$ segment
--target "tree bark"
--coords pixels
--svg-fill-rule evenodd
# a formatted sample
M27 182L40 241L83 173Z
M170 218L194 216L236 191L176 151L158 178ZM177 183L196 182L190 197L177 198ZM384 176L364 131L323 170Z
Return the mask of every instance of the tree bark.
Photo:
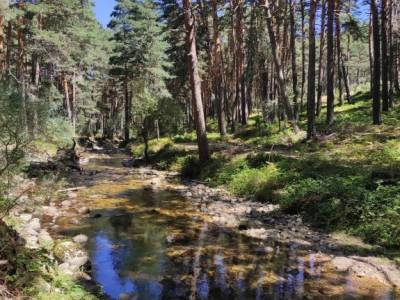
M336 43L336 57L337 71L337 75L338 95L339 105L343 105L343 97L342 80L342 76L341 61L340 56L341 58L341 24L340 22L341 0L336 0L335 7L335 21Z
M394 56L393 35L393 0L389 0L389 28L388 32L389 54L389 61L388 65L389 69L389 107L391 108L393 107L394 95Z
M335 0L328 0L328 10L327 15L328 13L327 34L327 68L326 66L327 74L327 123L330 127L333 123L334 117L334 81L335 77L334 64L334 24L335 4Z
M377 125L381 124L381 112L380 89L381 71L380 48L379 22L379 15L377 6L375 0L371 0L370 3L371 9L372 23L373 45L373 74L372 78L373 87L372 91L373 103L373 124Z
M306 58L305 49L306 45L305 44L306 40L305 21L305 5L304 0L300 0L301 12L301 24L302 38L301 51L302 71L301 92L301 99L300 108L302 112L303 107L305 90L305 80L306 76L305 63Z
M128 72L127 67L125 64L125 68L124 87L125 107L125 114L124 133L124 139L126 144L128 144L130 140L130 136L131 116L131 102L129 93L128 82L129 78L128 77Z
M72 121L72 111L70 99L69 88L68 81L65 75L63 75L62 81L64 96L64 104L67 115L69 121Z
M317 100L317 105L316 112L317 116L319 116L321 112L322 106L322 101L323 83L322 85L323 77L323 60L325 43L325 39L326 7L326 1L322 0L321 20L320 37L319 61L318 78Z
M291 53L292 75L292 80L293 98L294 112L296 120L298 120L299 108L298 98L299 94L298 87L298 77L297 73L296 54L296 22L295 18L296 10L296 0L291 0L290 15L290 43Z
M201 95L201 80L199 74L196 44L195 29L195 21L191 9L191 0L183 0L183 4L185 20L186 34L186 39L188 50L191 88L192 90L192 96L196 129L199 154L199 158L201 162L206 162L210 158L204 113Z
M0 15L0 74L3 74L4 70L5 59L4 50L5 49L4 42L4 22L5 20L3 15Z
M244 79L244 41L243 37L244 33L243 18L243 7L244 5L243 0L235 0L236 20L235 24L236 46L236 61L237 59L236 68L236 102L240 110L241 121L242 125L247 125L247 116L248 112L245 92Z
M381 0L381 50L382 56L381 54L381 59L382 67L381 65L382 76L381 81L382 79L382 110L386 112L389 111L389 93L388 88L389 62L388 58L387 35L387 0Z
M310 13L309 36L309 56L308 79L308 87L307 110L307 138L310 139L315 136L315 129L314 125L315 119L315 80L316 74L315 70L316 60L316 53L315 30L315 26L316 10L317 4L316 0L311 0L310 5Z

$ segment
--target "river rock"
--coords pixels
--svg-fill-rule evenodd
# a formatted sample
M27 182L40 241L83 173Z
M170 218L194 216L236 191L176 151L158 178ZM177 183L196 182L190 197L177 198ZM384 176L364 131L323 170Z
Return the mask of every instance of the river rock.
M130 300L131 298L131 296L129 294L125 293L121 293L118 298L120 300Z
M26 238L30 236L36 236L34 237L38 236L38 231L37 231L33 229L28 226L27 226L21 230L20 235L24 238Z
M38 249L39 247L38 241L38 237L36 236L31 235L29 236L24 237L25 243L25 247L29 249Z
M389 284L385 276L381 270L373 265L367 262L358 261L353 259L353 263L349 269L350 273L360 278L364 278L365 277L375 279L385 284Z
M331 262L331 263L338 272L347 272L351 266L354 262L353 260L346 257L335 257Z
M90 209L86 207L81 207L78 211L79 214L83 215L88 214L90 213Z
M54 217L58 215L58 209L56 207L52 206L44 206L42 209L43 216L44 215L48 215L46 216Z
M79 225L80 221L76 218L73 218L69 220L69 224L74 225Z
M71 206L72 202L69 200L65 200L61 202L61 206L65 207L66 208Z
M25 223L30 221L32 218L32 214L22 214L18 217L22 220L21 221L25 222Z
M52 238L49 233L45 230L41 230L38 236L38 242L40 246L47 249L51 249L53 247L54 243Z
M64 262L67 261L77 253L80 249L79 245L71 241L63 241L56 243L56 244L53 249L54 256L60 261Z
M68 192L67 196L71 199L73 199L77 198L78 194L75 192Z
M82 255L75 257L69 260L68 263L70 267L70 270L75 273L75 272L79 271L79 269L85 265L89 260L88 256L86 255Z
M88 237L87 236L83 234L80 234L76 236L73 239L73 241L76 243L83 244L87 242L88 241Z
M25 228L28 228L38 232L41 228L40 220L37 218L35 218L33 219L26 224Z

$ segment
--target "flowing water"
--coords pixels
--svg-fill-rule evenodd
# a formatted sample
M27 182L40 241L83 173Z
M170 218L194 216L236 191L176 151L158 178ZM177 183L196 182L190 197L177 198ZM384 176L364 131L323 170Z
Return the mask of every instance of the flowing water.
M323 260L318 259L318 254L293 247L282 247L279 241L266 245L262 241L245 237L238 232L215 226L207 221L207 216L201 213L197 205L173 192L166 183L157 189L150 189L149 175L122 167L121 161L125 158L121 155L103 156L96 155L86 168L92 172L92 176L82 176L76 184L87 187L79 192L79 204L91 208L91 216L80 220L78 224L72 225L68 217L59 220L62 229L59 234L71 236L82 232L89 236L88 251L90 255L93 269L92 276L109 298L114 299L181 299L395 299L396 297L391 290L375 282L366 282L330 271Z

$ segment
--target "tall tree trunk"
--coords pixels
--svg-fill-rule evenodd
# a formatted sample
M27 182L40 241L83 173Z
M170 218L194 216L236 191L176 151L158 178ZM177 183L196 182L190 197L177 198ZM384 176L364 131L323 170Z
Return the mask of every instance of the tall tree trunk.
M72 79L71 103L72 122L73 130L74 130L74 134L75 136L76 126L76 120L77 110L76 95L77 91L76 84L76 76L74 71Z
M286 114L291 125L296 132L298 131L298 128L295 116L288 96L286 92L286 81L285 77L281 63L280 57L277 49L277 45L273 25L272 13L271 12L272 8L270 5L270 0L265 0L265 6L267 26L273 59L274 59L274 63L277 76L277 80L279 88L280 98L283 103L285 110Z
M128 83L129 80L128 75L128 70L126 64L125 67L125 73L123 85L124 85L124 89L125 107L125 112L124 135L124 139L126 144L129 143L130 139L130 133L131 119L131 103L129 90Z
M236 77L236 71L237 67L236 66L237 62L236 55L236 42L235 19L235 9L234 5L233 0L229 0L229 8L230 22L229 39L228 44L229 42L229 60L231 63L229 70L230 74L229 79L229 86L228 86L230 94L229 100L231 107L230 106L231 124L231 131L235 133L236 127L237 116L236 89L236 83L238 79Z
M207 58L206 73L207 75L202 78L203 102L204 104L205 118L208 116L214 117L214 106L212 102L212 84L213 86L212 79L212 72L213 74L212 66L213 64L211 36L209 25L208 14L208 4L204 4L205 0L201 0L197 2L200 6L200 13L202 24L204 28L205 34L204 38Z
M336 43L336 52L337 74L338 94L339 100L338 98L339 105L343 105L343 97L342 80L341 57L341 25L340 20L341 4L341 0L336 0L335 7L335 21Z
M5 69L7 74L7 76L10 71L11 67L11 60L12 42L13 37L12 34L12 22L10 21L8 21L7 32L7 47L6 56Z
M316 112L317 116L319 116L321 112L322 107L322 103L323 81L323 59L324 55L325 39L326 14L326 0L322 0L322 5L321 3L322 8L321 12L320 43L319 56L318 77L317 101L317 105Z
M299 94L298 87L298 77L297 73L296 54L296 22L295 18L296 10L296 0L291 0L290 7L290 45L291 53L292 75L292 80L293 98L294 112L296 120L298 120L299 108L298 98Z
M335 4L335 0L328 0L328 9L327 16L328 14L327 33L327 68L326 66L327 74L327 123L330 127L333 123L334 117L334 78L335 80L334 72L335 74L334 67L334 26Z
M213 41L213 62L214 92L216 99L218 119L218 124L219 130L221 137L226 135L224 95L223 80L222 75L223 71L222 60L222 52L219 27L217 0L212 0L211 6L212 4L213 26L213 34L214 32Z
M372 18L372 14L370 14L369 23L368 41L369 43L369 54L370 72L370 91L372 96L373 90L373 77L374 61L373 56L374 58L373 47L373 29Z
M186 34L186 40L188 49L190 76L195 121L199 154L199 158L201 162L206 162L209 158L209 151L207 135L201 93L201 80L199 75L195 31L195 23L194 16L191 9L191 0L183 0L183 4L185 20Z
M4 31L5 23L4 25L5 19L3 15L0 15L0 74L1 76L4 72L5 57L4 52L5 48L4 41Z
M393 0L389 0L389 29L388 33L389 51L389 61L388 65L389 69L389 84L390 82L389 89L389 107L393 107L394 95L394 56L393 35Z
M304 0L300 0L301 12L301 24L302 38L301 51L302 71L301 92L301 100L300 107L301 111L303 108L305 89L305 85L306 75L305 64L306 56L305 52L306 44L305 45L306 40L305 21L305 5Z
M348 74L344 60L343 56L340 57L341 63L342 72L344 87L345 85L346 99L348 103L352 103L350 88L349 78Z
M373 73L372 77L373 87L372 91L373 103L373 124L377 125L381 124L381 112L380 89L381 71L380 48L379 20L379 15L377 6L375 0L371 0L370 3L371 9L372 23L373 45Z
M315 122L315 80L316 74L315 70L316 60L316 53L315 30L315 26L316 10L317 4L316 0L311 0L310 5L310 13L309 36L309 55L308 78L308 83L307 114L307 138L310 139L314 137L315 133L314 120Z
M245 93L244 78L244 38L243 13L244 5L243 0L235 0L236 20L235 24L236 40L236 57L237 61L236 66L236 102L240 110L241 121L242 125L247 125L247 117L248 111L246 97Z
M248 115L252 112L254 104L253 93L254 80L255 70L255 62L257 54L257 50L258 40L256 24L257 18L257 14L256 1L251 6L250 26L247 38L248 43L247 44L247 57L246 61L247 61L244 79L245 83L246 93L246 99Z
M25 63L24 65L25 59L25 41L22 27L24 21L22 16L21 15L18 19L17 39L18 43L18 48L17 69L17 77L20 82L22 82L24 77L25 70L24 69Z
M381 0L381 6L382 4L381 11L381 53L382 73L382 110L386 112L389 111L389 93L388 88L389 62L388 58L387 35L387 8L388 10L387 4L387 0Z
M64 105L67 115L69 121L72 121L72 111L70 99L69 87L67 77L64 75L63 74L62 81L64 96Z

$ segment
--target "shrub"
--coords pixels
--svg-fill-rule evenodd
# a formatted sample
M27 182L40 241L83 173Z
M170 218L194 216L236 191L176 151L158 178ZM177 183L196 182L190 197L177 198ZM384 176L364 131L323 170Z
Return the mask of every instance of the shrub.
M229 189L234 193L241 196L254 194L258 198L261 200L269 200L267 199L262 199L263 197L262 191L272 191L277 184L280 173L276 166L273 164L269 164L269 165L260 169L245 169L238 173L229 184Z
M360 177L328 177L324 179L316 179L310 178L302 179L295 183L284 188L280 193L280 204L283 210L293 213L304 213L308 219L317 225L327 228L346 227L351 223L358 222L360 218L360 203L362 203L367 191L364 186L365 186L364 178Z

